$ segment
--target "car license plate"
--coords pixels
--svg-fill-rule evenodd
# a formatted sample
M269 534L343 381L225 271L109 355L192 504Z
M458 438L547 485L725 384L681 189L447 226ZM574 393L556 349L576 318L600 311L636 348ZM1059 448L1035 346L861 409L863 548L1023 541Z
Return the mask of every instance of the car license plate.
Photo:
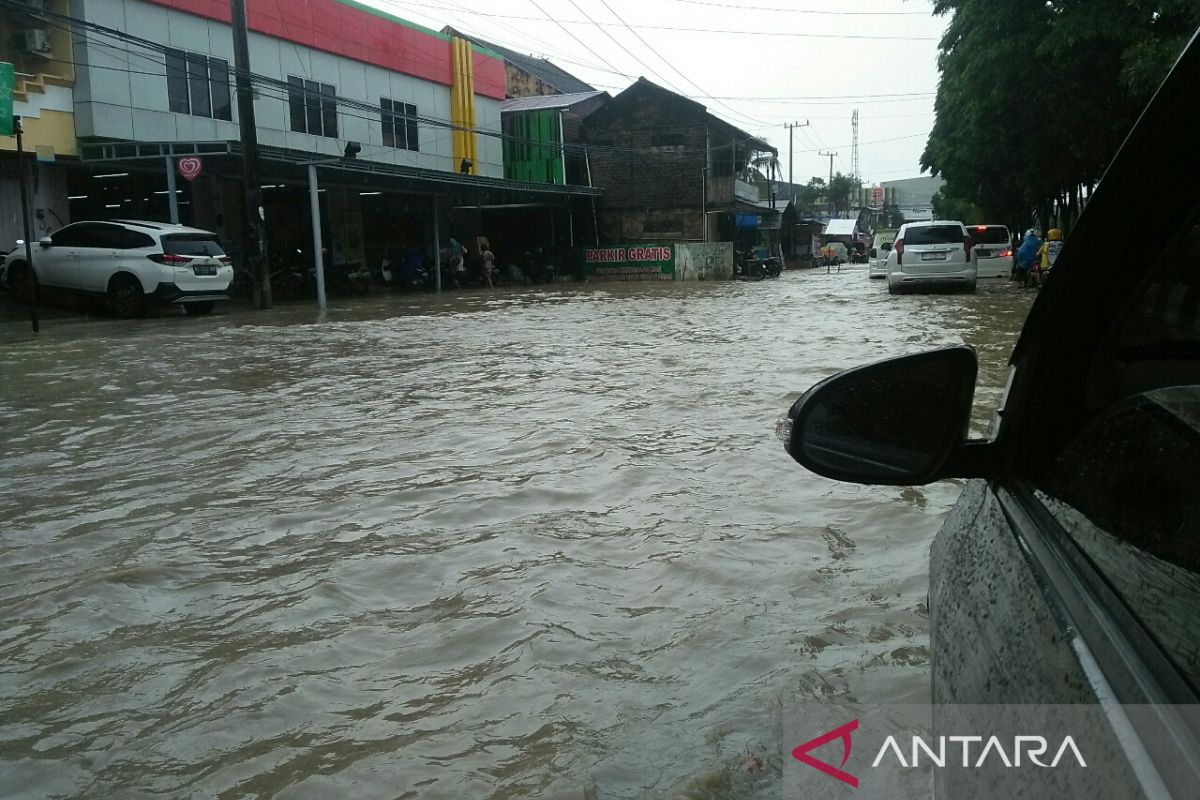
M977 249L977 255L980 257L991 257L991 251L984 249Z
M198 276L215 276L217 273L217 269L215 265L196 265L192 268L194 269L194 274Z
M929 261L946 260L946 253L942 252L928 252L922 254L922 260Z

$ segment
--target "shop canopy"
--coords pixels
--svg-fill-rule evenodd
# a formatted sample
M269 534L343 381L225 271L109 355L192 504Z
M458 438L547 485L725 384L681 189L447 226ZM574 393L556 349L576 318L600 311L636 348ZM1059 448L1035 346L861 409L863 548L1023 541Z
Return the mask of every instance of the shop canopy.
M857 220L853 219L831 219L827 224L824 231L824 235L840 237L843 236L851 237L856 234Z

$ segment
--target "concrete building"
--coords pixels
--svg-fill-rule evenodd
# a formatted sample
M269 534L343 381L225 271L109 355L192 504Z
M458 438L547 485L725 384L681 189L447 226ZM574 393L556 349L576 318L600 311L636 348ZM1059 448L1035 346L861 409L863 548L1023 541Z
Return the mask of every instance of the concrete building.
M0 60L13 63L15 76L13 89L14 115L22 117L26 160L18 164L15 137L0 137L0 249L8 250L17 238L23 237L18 170L25 170L30 190L30 218L31 236L40 238L69 221L67 178L69 165L75 162L77 154L75 130L73 89L75 77L70 29L45 24L44 19L19 9L4 8L0 13ZM68 0L44 0L43 9L65 15L69 10Z
M483 234L487 208L520 206L549 208L564 241L573 230L570 200L596 193L584 187L505 180L500 108L505 96L505 63L495 52L347 0L247 0L250 64L269 255L275 264L313 259L307 164L318 163L323 238L333 261L378 263L386 252L444 242L453 234L466 243ZM217 231L237 262L247 216L229 3L222 0L54 0L31 8L21 24L41 25L75 63L72 95L53 100L73 122L61 148L80 157L56 192L65 211L49 228L78 219L134 218L178 221ZM200 159L200 174L188 181L175 174L180 158ZM6 208L11 194L5 190L0 209Z
M450 26L442 28L442 34L463 38L475 45L503 59L505 66L505 90L507 98L516 98L562 94L577 94L597 91L594 87L572 75L547 59L521 53L462 32Z
M897 207L900 213L904 215L905 221L919 221L932 220L934 216L932 197L940 191L944 183L943 178L931 176L921 176L913 178L880 182L885 191L888 204Z

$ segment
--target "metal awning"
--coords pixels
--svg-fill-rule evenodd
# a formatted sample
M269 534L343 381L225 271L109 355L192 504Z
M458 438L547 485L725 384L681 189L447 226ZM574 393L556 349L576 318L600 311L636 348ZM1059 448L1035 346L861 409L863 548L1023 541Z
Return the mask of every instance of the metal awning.
M376 162L368 160L338 158L324 154L260 145L259 151L264 170L272 164L298 169L297 177L303 177L303 168L314 162L318 162L322 172L336 172L362 180L372 177L388 179L411 190L464 189L495 190L506 192L549 194L562 196L595 197L603 193L603 189L581 186L532 183ZM220 141L216 142L124 142L80 143L80 161L87 163L151 161L161 163L162 158L192 155L241 158L243 150L240 141Z
M857 225L857 220L853 219L831 219L827 225L824 234L827 236L853 236Z

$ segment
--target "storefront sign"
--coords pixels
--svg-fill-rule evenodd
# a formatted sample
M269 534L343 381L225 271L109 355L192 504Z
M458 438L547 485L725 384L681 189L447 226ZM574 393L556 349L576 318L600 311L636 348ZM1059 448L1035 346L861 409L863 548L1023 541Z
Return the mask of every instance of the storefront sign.
M589 277L598 280L642 281L647 280L673 280L675 276L675 247L671 244L653 244L649 245L629 245L593 248L585 248L583 257L586 273Z
M13 118L14 114L13 110L14 68L12 63L0 62L0 135L9 136L14 134Z
M189 181L193 180L200 175L202 168L202 160L198 157L186 157L178 159L177 166L179 172L182 177Z

